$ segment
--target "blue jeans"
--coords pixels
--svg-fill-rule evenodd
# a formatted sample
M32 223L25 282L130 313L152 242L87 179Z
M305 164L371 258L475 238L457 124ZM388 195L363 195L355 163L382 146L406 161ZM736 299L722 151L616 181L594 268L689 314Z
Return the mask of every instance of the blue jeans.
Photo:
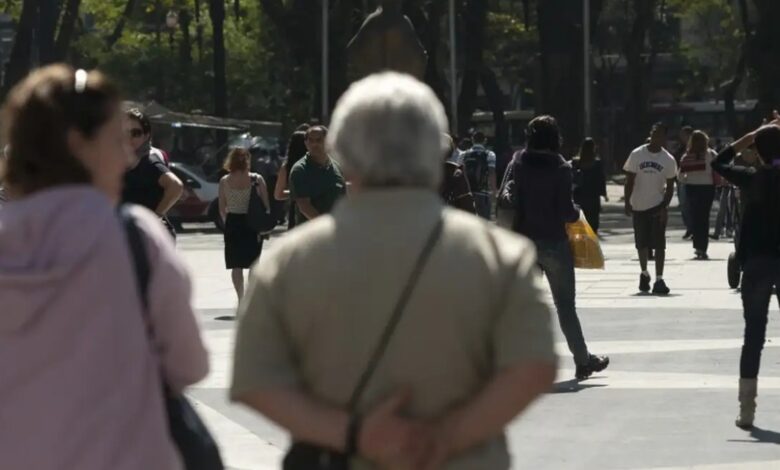
M576 364L583 365L588 362L589 354L576 310L575 301L576 290L575 281L574 261L568 240L560 241L535 241L537 252L537 262L549 282L557 312L560 326Z
M743 267L742 296L745 326L740 365L740 378L753 379L758 377L761 355L765 341L769 307L773 286L776 290L778 299L780 303L780 258L768 256L748 258Z
M491 220L491 198L490 194L481 192L474 192L473 195L475 203L477 214L484 219Z

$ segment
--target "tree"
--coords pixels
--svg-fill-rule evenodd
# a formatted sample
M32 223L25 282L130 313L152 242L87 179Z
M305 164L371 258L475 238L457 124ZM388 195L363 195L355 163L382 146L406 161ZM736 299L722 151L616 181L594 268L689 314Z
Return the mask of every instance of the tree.
M213 31L213 45L214 97L214 113L218 116L227 116L228 108L227 109L228 102L226 68L226 55L224 34L225 10L224 0L209 0L209 10Z
M537 0L537 21L539 37L539 71L536 113L551 114L557 118L563 134L566 153L573 153L582 137L583 119L583 84L582 25L582 2L578 0Z

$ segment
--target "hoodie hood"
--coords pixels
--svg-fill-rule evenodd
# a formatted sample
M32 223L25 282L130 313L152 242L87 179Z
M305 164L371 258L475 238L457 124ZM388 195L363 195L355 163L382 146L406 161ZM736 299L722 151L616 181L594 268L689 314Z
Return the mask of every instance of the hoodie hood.
M69 186L36 192L26 198L3 205L0 209L0 336L13 333L28 324L50 304L52 298L62 289L68 289L65 280L87 262L91 252L111 224L117 223L114 207L107 197L90 186Z
M525 149L520 156L521 164L525 165L532 168L558 168L567 164L567 163L563 156L557 153L531 150Z

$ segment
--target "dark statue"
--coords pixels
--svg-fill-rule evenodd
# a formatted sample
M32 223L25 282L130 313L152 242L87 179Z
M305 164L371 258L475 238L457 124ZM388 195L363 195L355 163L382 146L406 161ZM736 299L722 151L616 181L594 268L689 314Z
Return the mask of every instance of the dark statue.
M427 54L419 39L409 18L403 15L401 11L401 0L383 0L375 12L368 16L358 32L350 42L347 48L349 60L349 71L351 80L358 80L371 74L387 70L391 70L406 73L423 81L427 64Z

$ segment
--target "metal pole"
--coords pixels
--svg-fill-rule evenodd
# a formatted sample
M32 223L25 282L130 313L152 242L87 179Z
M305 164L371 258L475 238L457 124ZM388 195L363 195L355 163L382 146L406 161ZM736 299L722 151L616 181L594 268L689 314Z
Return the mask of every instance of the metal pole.
M583 0L583 32L584 36L583 40L584 48L583 54L584 66L584 131L586 137L591 136L592 128L591 78L591 63L590 20L590 0Z
M322 0L322 86L322 123L327 125L329 118L329 0Z
M458 114L458 93L457 66L456 61L457 57L456 50L456 17L455 4L454 0L449 0L449 18L450 52L450 74L451 88L450 92L451 98L451 123L454 134L459 131Z

